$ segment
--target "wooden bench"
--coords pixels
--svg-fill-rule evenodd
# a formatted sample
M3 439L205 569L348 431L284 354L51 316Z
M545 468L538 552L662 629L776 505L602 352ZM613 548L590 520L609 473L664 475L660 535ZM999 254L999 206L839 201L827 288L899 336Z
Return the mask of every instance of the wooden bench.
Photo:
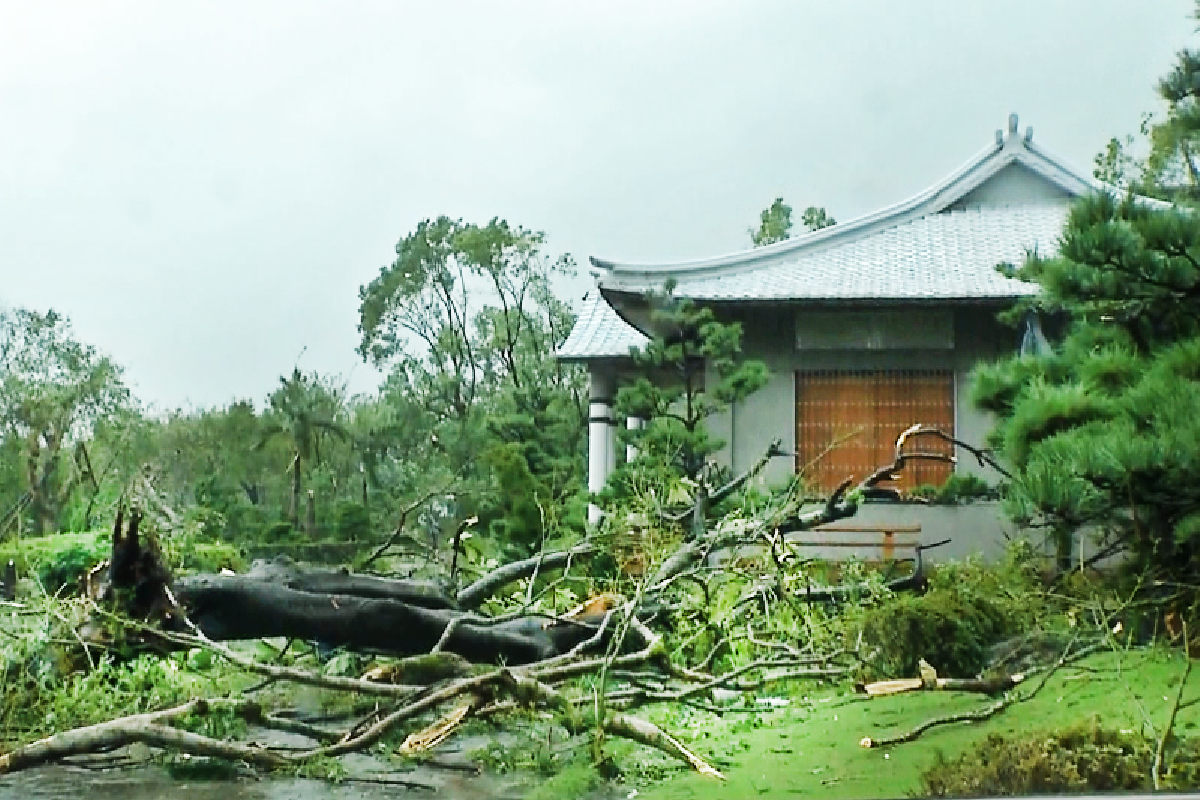
M794 546L866 549L875 548L880 551L882 562L895 560L898 549L906 556L913 555L920 543L921 524L912 524L856 526L832 523L788 536L788 542Z

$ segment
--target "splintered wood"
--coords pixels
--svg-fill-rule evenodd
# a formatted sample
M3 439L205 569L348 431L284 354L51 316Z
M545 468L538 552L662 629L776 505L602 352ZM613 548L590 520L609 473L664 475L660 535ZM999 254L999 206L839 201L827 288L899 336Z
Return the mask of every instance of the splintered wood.
M478 698L472 696L467 701L455 708L444 717L428 727L420 731L409 735L397 750L400 754L409 756L432 749L445 740L455 731L478 702Z

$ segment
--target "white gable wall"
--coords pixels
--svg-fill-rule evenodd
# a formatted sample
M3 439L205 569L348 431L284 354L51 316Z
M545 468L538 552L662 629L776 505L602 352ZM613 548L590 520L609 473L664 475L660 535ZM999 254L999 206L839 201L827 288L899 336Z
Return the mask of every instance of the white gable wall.
M949 206L947 210L960 210L969 208L1055 202L1068 203L1074 198L1061 187L1021 164L1014 162L1002 168L984 182L967 193Z

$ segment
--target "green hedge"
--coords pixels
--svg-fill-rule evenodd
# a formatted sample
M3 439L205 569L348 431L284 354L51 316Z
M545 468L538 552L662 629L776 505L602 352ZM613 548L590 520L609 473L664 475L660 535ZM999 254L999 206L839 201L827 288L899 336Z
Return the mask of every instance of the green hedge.
M49 592L53 593L76 582L88 569L108 557L111 549L111 534L108 530L77 533L59 533L36 537L12 538L0 544L0 565L14 560L19 576L35 576ZM179 573L217 572L223 568L239 570L245 567L245 558L237 547L225 543L186 541L179 546L166 548L166 555L172 569Z

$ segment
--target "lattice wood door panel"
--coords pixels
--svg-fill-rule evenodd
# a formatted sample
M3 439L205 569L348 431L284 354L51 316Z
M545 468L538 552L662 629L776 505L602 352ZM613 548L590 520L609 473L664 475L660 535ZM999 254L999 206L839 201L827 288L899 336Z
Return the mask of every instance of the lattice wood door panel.
M858 482L873 470L893 460L895 440L904 429L919 422L954 435L954 383L952 371L798 371L796 387L797 415L798 470L807 467L808 482L828 492L849 476ZM895 485L905 491L922 484L940 485L950 476L952 466L946 462L911 461ZM921 450L952 454L951 445L926 436L918 440Z

